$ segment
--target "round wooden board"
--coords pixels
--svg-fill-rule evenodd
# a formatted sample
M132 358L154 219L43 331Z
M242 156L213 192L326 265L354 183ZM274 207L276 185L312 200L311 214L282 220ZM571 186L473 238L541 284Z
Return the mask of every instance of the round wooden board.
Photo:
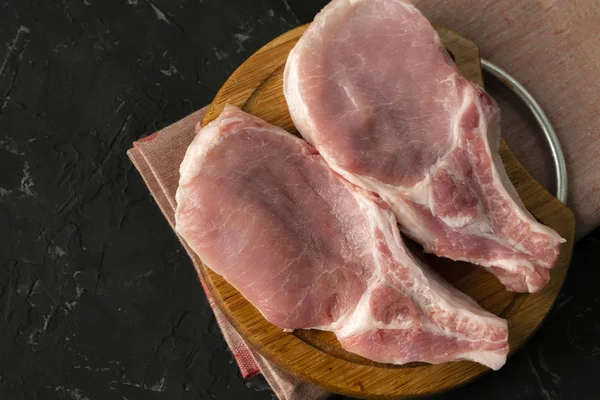
M464 384L485 372L487 368L472 362L459 362L436 365L416 364L401 366L375 363L342 349L332 333L313 330L299 330L289 334L266 321L258 310L221 277L202 264L201 271L214 298L229 320L246 341L253 345L262 355L283 369L330 391L351 396L367 398L398 398L437 393ZM429 256L428 261L431 266L458 288L472 297L488 310L508 320L510 333L509 339L512 353L519 348L534 332L549 311L559 292L566 275L571 256L574 236L574 214L532 179L502 141L501 156L509 176L528 209L543 223L553 228L568 241L561 246L561 254L557 267L552 271L550 284L538 294L518 294L507 292L493 276L472 265ZM216 118L228 102L293 133L298 134L291 120L282 90L283 70L288 54L307 26L301 26L277 38L259 50L235 71L218 93L203 121L204 125ZM483 84L478 48L473 42L447 29L436 27L446 47L454 57L461 72L475 83Z

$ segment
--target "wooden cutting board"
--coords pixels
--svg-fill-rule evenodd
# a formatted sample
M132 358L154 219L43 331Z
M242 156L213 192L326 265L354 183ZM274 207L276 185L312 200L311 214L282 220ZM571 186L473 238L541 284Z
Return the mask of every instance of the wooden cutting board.
M351 396L367 398L398 398L437 393L464 384L487 371L486 367L468 361L433 365L415 363L403 366L375 363L342 349L332 333L312 330L298 330L293 333L286 333L266 321L258 310L220 276L203 266L201 271L214 298L229 320L247 342L254 346L262 355L283 369L330 391ZM515 351L533 334L549 311L565 279L572 252L574 233L574 214L532 179L502 141L501 156L509 176L528 209L543 223L553 228L568 241L561 246L561 254L557 267L552 271L550 284L539 294L518 294L507 292L491 274L469 264L428 256L428 263L458 288L472 297L488 310L508 320L511 352ZM297 135L289 114L282 90L282 77L287 56L307 26L301 26L277 38L259 50L235 71L218 93L203 121L204 125L216 118L227 102ZM462 73L474 82L483 84L478 48L473 42L447 29L436 27L445 45L452 55Z

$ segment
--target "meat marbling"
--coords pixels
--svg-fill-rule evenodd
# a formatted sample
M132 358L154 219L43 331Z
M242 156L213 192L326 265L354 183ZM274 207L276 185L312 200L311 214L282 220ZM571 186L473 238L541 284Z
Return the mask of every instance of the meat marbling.
M334 332L345 349L376 361L400 364L416 361L437 363L461 359L472 360L498 370L504 363L508 350L506 321L484 310L474 301L448 284L414 258L403 243L395 217L385 202L369 192L355 186L336 174L308 143L233 106L227 106L221 116L201 130L188 149L180 170L180 184L177 191L176 230L212 271L221 275L257 307L267 320L284 329L314 328Z
M334 170L356 185L377 193L390 204L404 232L424 246L425 251L456 260L468 261L487 268L510 290L520 292L537 292L549 281L549 271L556 263L562 238L551 229L537 222L525 208L508 178L498 154L500 112L496 103L484 90L461 75L445 50L436 31L416 8L402 0L334 0L320 12L289 55L284 74L284 92L294 123L304 138L316 148Z

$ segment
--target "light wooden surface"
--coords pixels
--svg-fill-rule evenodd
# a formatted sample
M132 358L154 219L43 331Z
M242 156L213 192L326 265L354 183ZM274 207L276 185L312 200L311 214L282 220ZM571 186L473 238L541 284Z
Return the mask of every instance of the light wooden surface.
M464 384L487 371L486 367L470 362L457 362L438 365L416 364L401 366L375 363L342 349L332 333L318 331L300 330L293 333L287 333L267 322L249 302L220 276L203 266L201 271L214 298L238 332L265 357L289 372L331 391L351 396L367 398L399 398L436 393ZM501 155L509 176L527 207L541 222L553 228L568 241L562 245L558 264L551 274L551 281L543 291L537 294L518 294L506 292L501 284L490 274L469 264L428 256L429 264L458 288L472 297L488 310L508 320L510 333L511 353L519 348L538 327L550 309L566 276L573 246L574 220L572 212L536 183L518 162L502 141ZM303 26L282 35L259 50L237 69L217 94L203 122L205 124L216 118L227 103L237 105L244 110L296 134L282 91L282 76L287 55L307 27ZM477 46L471 41L451 31L437 27L443 42L454 57L461 72L473 81L483 84Z

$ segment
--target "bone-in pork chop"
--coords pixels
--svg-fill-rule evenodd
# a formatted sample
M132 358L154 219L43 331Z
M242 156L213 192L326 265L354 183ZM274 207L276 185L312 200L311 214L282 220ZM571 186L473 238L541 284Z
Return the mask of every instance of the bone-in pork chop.
M188 149L180 170L180 183L177 193L176 227L178 232L209 268L221 275L257 307L268 321L284 329L314 328L334 332L345 349L376 361L400 364L416 361L436 363L461 359L472 360L498 370L504 363L508 350L506 321L491 314L429 270L409 253L400 235L395 217L386 204L374 195L353 185L335 173L313 147L304 141L232 106L228 106L220 116L201 130Z
M498 154L500 112L496 103L484 90L461 75L445 50L435 30L421 13L407 2L398 0L334 0L321 11L289 55L284 76L284 91L293 120L300 133L318 150L333 169L353 183L378 194L390 204L403 230L422 245L426 251L443 257L471 262L487 268L511 291L536 292L548 282L550 269L556 264L562 239L551 229L537 222L524 207L506 174Z

